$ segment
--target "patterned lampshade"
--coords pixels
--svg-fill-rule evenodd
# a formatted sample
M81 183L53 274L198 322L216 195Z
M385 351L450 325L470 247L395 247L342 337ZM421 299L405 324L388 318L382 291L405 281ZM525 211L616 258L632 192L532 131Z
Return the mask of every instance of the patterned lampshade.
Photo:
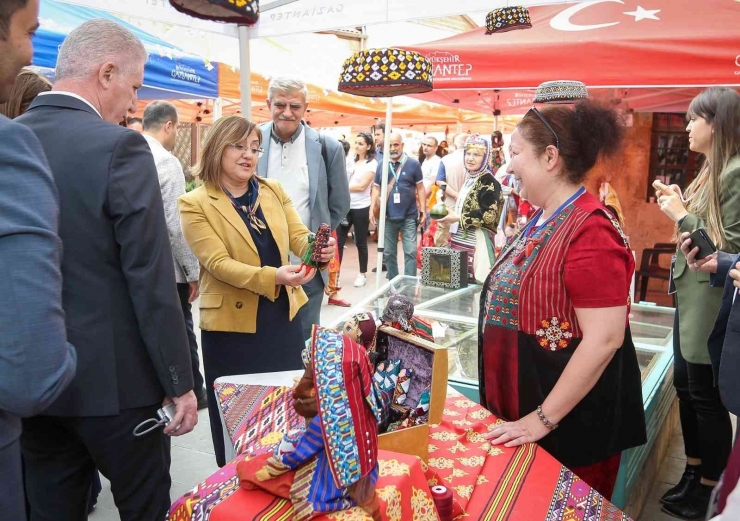
M532 26L529 12L527 8L520 6L514 6L496 9L488 13L486 19L486 34L490 34L507 32L512 30L532 28Z
M345 60L339 80L338 91L369 97L389 97L393 96L427 92L433 90L432 63L419 53L397 48L384 48L360 51Z
M575 103L577 101L588 98L588 92L585 84L579 81L565 80L557 80L555 81L548 81L539 85L534 96L534 103L563 104Z
M170 0L170 4L177 10L194 17L209 20L250 26L256 24L259 18L259 0Z

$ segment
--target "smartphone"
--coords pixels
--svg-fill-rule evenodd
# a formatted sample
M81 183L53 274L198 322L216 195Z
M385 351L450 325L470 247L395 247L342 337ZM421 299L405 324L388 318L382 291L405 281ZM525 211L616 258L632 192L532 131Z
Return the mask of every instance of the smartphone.
M697 260L701 260L709 256L713 253L717 251L717 249L707 232L704 228L698 228L690 235L691 243L690 247L692 251L695 247L700 247L696 257Z

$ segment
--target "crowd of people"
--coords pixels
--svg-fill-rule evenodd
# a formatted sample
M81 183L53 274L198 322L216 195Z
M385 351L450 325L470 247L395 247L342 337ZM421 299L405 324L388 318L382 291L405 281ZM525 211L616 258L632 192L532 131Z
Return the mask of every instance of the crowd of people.
M23 68L32 58L31 36L38 25L39 0L7 0L0 5L0 255L8 298L0 313L0 481L5 487L0 503L3 519L85 520L100 486L98 471L108 478L122 521L162 520L170 507L170 437L188 434L198 422L197 410L207 407L217 464L227 464L221 418L214 391L214 380L227 375L300 369L302 349L319 317L325 292L333 305L349 306L339 295L338 274L350 230L359 255L356 288L367 285L369 232L385 207L384 263L389 280L399 274L397 243L402 242L404 275L416 275L419 234L428 233L432 244L466 251L471 281L482 284L479 364L481 404L506 421L487 434L493 444L514 446L535 441L607 498L614 489L622 451L646 442L640 371L629 327L630 291L634 263L618 201L608 183L602 183L600 199L588 193L583 183L599 158L619 154L624 128L616 111L592 101L529 110L513 132L506 162L502 135L457 134L449 144L425 135L417 158L404 149L404 135L381 124L345 143L309 127L303 119L308 107L306 84L296 78L272 78L266 95L271 121L261 126L239 115L218 119L207 134L193 172L201 184L186 194L184 171L174 154L179 118L176 107L165 100L148 104L140 121L134 118L148 53L127 28L108 20L92 20L73 30L60 47L54 84ZM734 296L740 285L740 188L740 94L719 86L702 92L689 106L689 147L707 158L695 181L685 190L655 182L659 207L676 225L677 254L673 270L677 307L674 335L675 382L688 464L680 483L663 495L664 510L683 519L700 519L710 507L710 495L725 471L718 508L739 508L740 445L733 446L729 411L740 413L736 377L740 364ZM322 223L335 233L318 255L319 269L305 266L304 257ZM720 252L699 260L689 233L704 227ZM132 432L171 403L174 409L169 425L137 437ZM202 375L191 305L198 301L204 372ZM428 209L441 201L448 214L430 220ZM388 187L385 205L380 200L383 181ZM383 180L383 161L388 161L388 178Z

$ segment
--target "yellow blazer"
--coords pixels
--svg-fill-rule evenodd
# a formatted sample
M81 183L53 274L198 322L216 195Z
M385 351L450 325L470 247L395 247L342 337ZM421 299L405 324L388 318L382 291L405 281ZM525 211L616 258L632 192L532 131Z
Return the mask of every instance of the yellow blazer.
M275 302L281 291L286 291L290 302L289 320L293 320L298 310L308 299L302 288L285 287L276 284L276 267L267 266L263 268L254 242L244 222L228 197L220 188L206 183L178 199L182 229L186 240L200 263L200 328L204 330L254 333L257 327L256 318L260 294ZM260 189L260 206L277 245L283 266L289 263L289 250L300 257L308 247L309 230L304 226L291 200L277 180L258 178Z

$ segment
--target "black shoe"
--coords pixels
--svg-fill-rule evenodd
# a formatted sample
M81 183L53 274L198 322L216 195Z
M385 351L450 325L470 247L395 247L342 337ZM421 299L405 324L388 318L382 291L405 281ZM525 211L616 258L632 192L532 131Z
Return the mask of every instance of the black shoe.
M666 504L675 504L679 503L691 492L693 488L700 483L699 471L700 467L699 465L687 465L684 472L678 484L667 491L660 499L661 503Z
M676 504L665 504L662 508L663 511L675 517L686 520L701 520L705 519L709 505L711 494L714 487L700 483L693 487L690 493L686 496L684 500Z
M387 268L385 264L382 265L382 270L383 272L387 271ZM377 273L377 267L374 267L372 271L373 273Z
M203 392L203 394L197 397L197 409L200 410L204 409L208 407L208 403L207 396L205 392Z

